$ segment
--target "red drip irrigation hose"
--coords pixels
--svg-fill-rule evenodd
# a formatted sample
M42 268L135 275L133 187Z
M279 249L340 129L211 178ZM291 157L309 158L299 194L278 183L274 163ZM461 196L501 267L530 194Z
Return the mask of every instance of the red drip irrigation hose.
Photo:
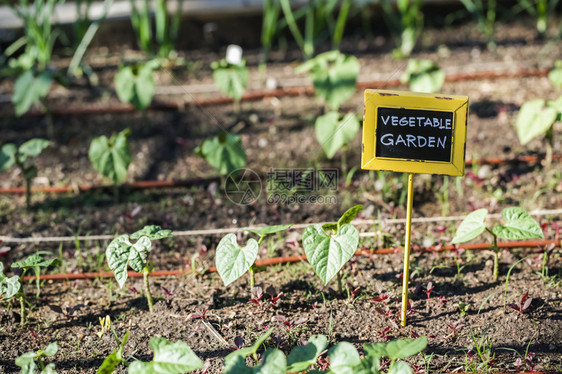
M124 189L135 189L133 190L146 189L171 188L189 186L206 185L214 181L218 181L219 177L212 177L208 178L195 178L183 180L173 180L141 181L120 185ZM510 159L494 158L483 158L472 160L465 161L466 166L479 165L498 165L524 163L537 163L544 159L546 155L526 155L524 156L518 156ZM30 188L32 193L54 193L83 192L97 190L112 189L113 185L80 185L76 186L62 186L34 187ZM0 188L0 194L23 194L26 192L24 187L8 187L4 188ZM562 160L562 154L556 154L552 156L552 161L558 161Z
M40 280L70 280L83 279L110 278L115 276L112 272L95 272L91 273L76 273L46 274L40 275ZM478 243L459 246L455 245L426 247L416 246L411 247L414 252L430 252L449 251L458 248L463 248L466 250L481 250L488 249L493 243ZM533 241L522 241L502 242L498 243L498 248L531 248L547 246L553 244L558 247L562 244L560 240L535 240ZM256 261L256 266L268 266L306 261L306 255L270 258ZM355 256L370 256L374 254L388 254L399 253L404 248L398 247L392 248L383 248L375 250L359 250L355 252ZM180 270L164 270L151 272L149 276L156 277L176 276L183 274L191 273L192 269L182 269ZM128 271L128 276L134 278L142 278L143 274L132 271ZM204 274L217 272L216 267L210 267L204 271ZM35 275L24 277L24 281L35 280Z
M543 77L548 75L549 69L526 69L522 68L511 72L496 72L490 71L449 75L445 79L446 82L455 82L471 80L478 80L527 77ZM81 107L51 108L50 113L56 115L77 115L117 113L125 113L137 111L132 105L108 106L99 106ZM191 106L199 107L232 104L233 100L225 97L198 100L187 102L153 103L146 110L161 111L170 111L181 110ZM303 86L253 92L243 95L241 101L255 101L270 97L279 97L309 95L314 95L314 89L309 86ZM381 81L357 82L357 89L361 90L369 88L378 89L397 87L404 85L398 80L391 80ZM23 116L28 117L42 116L46 114L41 111L33 110L28 112ZM12 117L14 113L1 115L0 118Z

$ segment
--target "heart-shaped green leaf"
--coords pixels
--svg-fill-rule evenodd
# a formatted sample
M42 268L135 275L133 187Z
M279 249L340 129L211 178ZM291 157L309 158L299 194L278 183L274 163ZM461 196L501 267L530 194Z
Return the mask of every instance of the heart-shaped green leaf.
M127 138L130 133L130 129L125 129L118 134L113 136L109 139L105 136L101 136L95 139L91 142L88 155L95 170L105 177L110 178L116 186L125 180L128 168L132 160L129 143Z
M287 358L287 372L292 373L306 371L311 365L315 364L318 357L327 346L328 342L326 336L322 335L312 335L308 340L307 344L303 346L298 346L292 349L292 350Z
M493 229L494 234L503 239L512 240L520 240L536 238L544 238L543 232L540 226L533 217L529 215L523 208L517 207L511 207L503 210L502 212L502 216L506 221L505 225L497 224Z
M250 267L255 262L258 252L258 245L257 241L253 239L249 239L245 247L242 247L238 245L235 234L229 234L222 238L217 247L216 252L216 265L218 273L226 286L241 277Z
M403 361L397 361L392 367L389 371L388 374L411 374L413 373L411 369L407 363Z
M353 255L357 248L359 240L359 233L356 228L351 225L347 224L340 227L336 235L328 235L323 229L320 224L308 226L303 233L303 246L308 260L315 272L326 285Z
M545 133L552 126L556 119L557 113L555 109L550 107L545 107L545 100L541 99L535 99L527 102L523 104L518 115L515 126L521 145L525 145L534 138Z
M28 157L35 157L39 155L44 149L50 146L51 142L44 139L34 138L24 143L19 147L18 152L20 155Z
M287 373L287 369L286 358L284 354L281 350L277 349L269 349L265 351L265 352L262 360L259 365L253 368L253 374L283 374Z
M274 330L270 330L260 336L252 346L239 349L232 352L225 357L224 364L225 369L223 374L239 374L252 373L252 368L248 368L245 363L245 359L247 356L255 354L259 348L267 340Z
M358 118L352 113L347 113L340 122L338 112L329 112L319 117L318 117L315 123L315 131L317 139L327 156L327 157L331 159L339 149L353 140L360 127Z
M21 285L19 281L19 277L15 275L9 278L4 274L4 266L2 262L0 262L0 296L4 299L9 299L16 295L20 289Z
M161 337L154 337L150 339L149 344L154 352L153 360L149 362L135 361L129 366L128 374L179 374L194 371L203 368L203 363L195 354L186 343L182 341L172 342L165 338Z
M113 240L106 249L106 256L108 265L113 272L120 287L122 288L128 277L127 270L127 266L130 265L133 270L140 273L147 264L147 258L151 248L151 242L149 238L143 235L135 244L130 243L128 235L121 235Z
M386 356L392 360L410 357L415 355L425 349L427 345L427 338L423 336L416 339L399 339L386 343Z
M163 229L157 225L147 225L140 230L130 235L130 239L137 240L141 237L144 236L148 237L151 240L157 240L172 237L172 230Z
M196 153L203 157L209 164L218 170L221 175L225 175L237 169L244 168L246 161L246 154L242 145L240 137L229 133L223 133L210 139L206 139L201 146L196 149Z
M243 59L240 64L234 65L230 64L223 59L222 61L215 62L210 66L214 69L213 76L214 81L220 91L224 93L237 102L241 100L243 94L247 84L249 76L249 72Z
M14 85L14 93L12 97L12 102L14 103L16 115L20 116L28 111L31 106L36 103L42 98L46 97L49 91L53 78L50 72L45 71L41 73L36 77L34 75L32 70L29 70L19 76Z
M15 162L16 155L17 151L17 147L14 144L10 143L9 144L5 144L0 150L0 171L7 169L12 166Z
M146 63L138 65L121 67L119 72L115 75L115 87L117 95L122 102L127 102L133 105L138 110L145 110L150 104L154 93L155 85L153 74L156 64L152 60Z
M480 235L486 228L485 223L485 219L488 213L488 209L479 209L466 216L457 229L455 236L452 241L451 244L463 243L473 239Z
M422 92L431 93L440 91L445 79L445 74L432 60L423 60L409 59L406 71L402 76L400 80L404 83L408 82L410 86L410 90L416 92Z
M360 70L360 65L356 57L342 54L339 51L335 50L320 54L314 58L304 63L295 70L298 73L309 71L311 75L316 95L324 100L329 105L332 110L337 111L341 104L350 98L356 91L357 78Z
M356 366L360 365L361 359L357 350L351 343L345 342L341 342L331 348L328 352L330 359L330 370L335 374L356 374Z

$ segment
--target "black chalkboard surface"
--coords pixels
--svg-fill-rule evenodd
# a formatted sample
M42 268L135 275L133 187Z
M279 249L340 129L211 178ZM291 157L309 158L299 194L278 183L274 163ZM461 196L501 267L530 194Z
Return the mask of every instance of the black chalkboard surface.
M398 159L451 162L452 154L451 150L454 118L453 112L447 111L425 110L383 107L378 107L376 118L376 156L380 157Z

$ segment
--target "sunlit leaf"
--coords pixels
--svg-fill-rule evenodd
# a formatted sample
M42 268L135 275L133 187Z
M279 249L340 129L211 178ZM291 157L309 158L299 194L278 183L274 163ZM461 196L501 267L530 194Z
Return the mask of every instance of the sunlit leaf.
M303 233L303 245L308 261L312 266L315 272L326 285L353 255L357 248L359 240L359 234L356 228L348 224L340 226L338 232L334 235L328 235L324 230L320 224L308 226Z
M322 335L312 335L308 340L307 344L303 346L298 346L292 349L287 358L287 372L292 373L304 371L308 369L312 365L316 363L316 361L321 353L327 346L328 342L326 336Z
M331 348L328 352L330 359L330 367L331 371L335 374L355 374L356 371L355 367L361 364L361 359L357 350L351 343L345 342L341 342Z
M557 112L554 108L545 106L545 100L541 99L535 99L527 102L523 104L519 112L515 125L518 137L521 145L525 145L537 136L545 134L555 122L557 116Z
M340 120L339 112L329 112L317 118L315 124L315 131L318 141L322 147L328 158L334 157L335 153L345 145L352 141L360 128L359 120L353 113L349 113Z
M486 228L485 223L485 219L488 213L488 209L479 209L466 216L457 229L456 233L451 243L454 244L466 242L471 240L475 238L481 234Z
M543 232L540 226L533 217L529 215L523 208L517 207L511 207L503 210L502 212L502 216L506 221L505 225L497 224L493 229L494 234L503 239L512 240L520 240L536 238L544 238Z
M242 247L238 245L235 234L229 234L222 238L217 247L216 252L216 265L218 273L226 286L241 277L250 267L255 262L258 252L258 245L257 241L253 239L249 239L245 247Z
M150 339L149 344L154 353L153 360L149 362L135 361L129 366L129 374L179 374L194 371L203 368L203 363L195 354L185 342L181 341L174 342L162 337L154 337Z

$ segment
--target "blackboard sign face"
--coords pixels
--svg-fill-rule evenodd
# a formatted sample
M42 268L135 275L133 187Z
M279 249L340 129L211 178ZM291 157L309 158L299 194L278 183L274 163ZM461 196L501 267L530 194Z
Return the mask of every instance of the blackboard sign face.
M456 176L464 175L466 129L468 110L468 96L449 96L408 92L380 90L365 90L365 113L363 130L362 168L372 170L387 170L400 172L434 174L442 174Z
M422 110L399 108L378 107L377 113L376 146L376 156L388 158L434 161L451 162L451 152L454 112Z

